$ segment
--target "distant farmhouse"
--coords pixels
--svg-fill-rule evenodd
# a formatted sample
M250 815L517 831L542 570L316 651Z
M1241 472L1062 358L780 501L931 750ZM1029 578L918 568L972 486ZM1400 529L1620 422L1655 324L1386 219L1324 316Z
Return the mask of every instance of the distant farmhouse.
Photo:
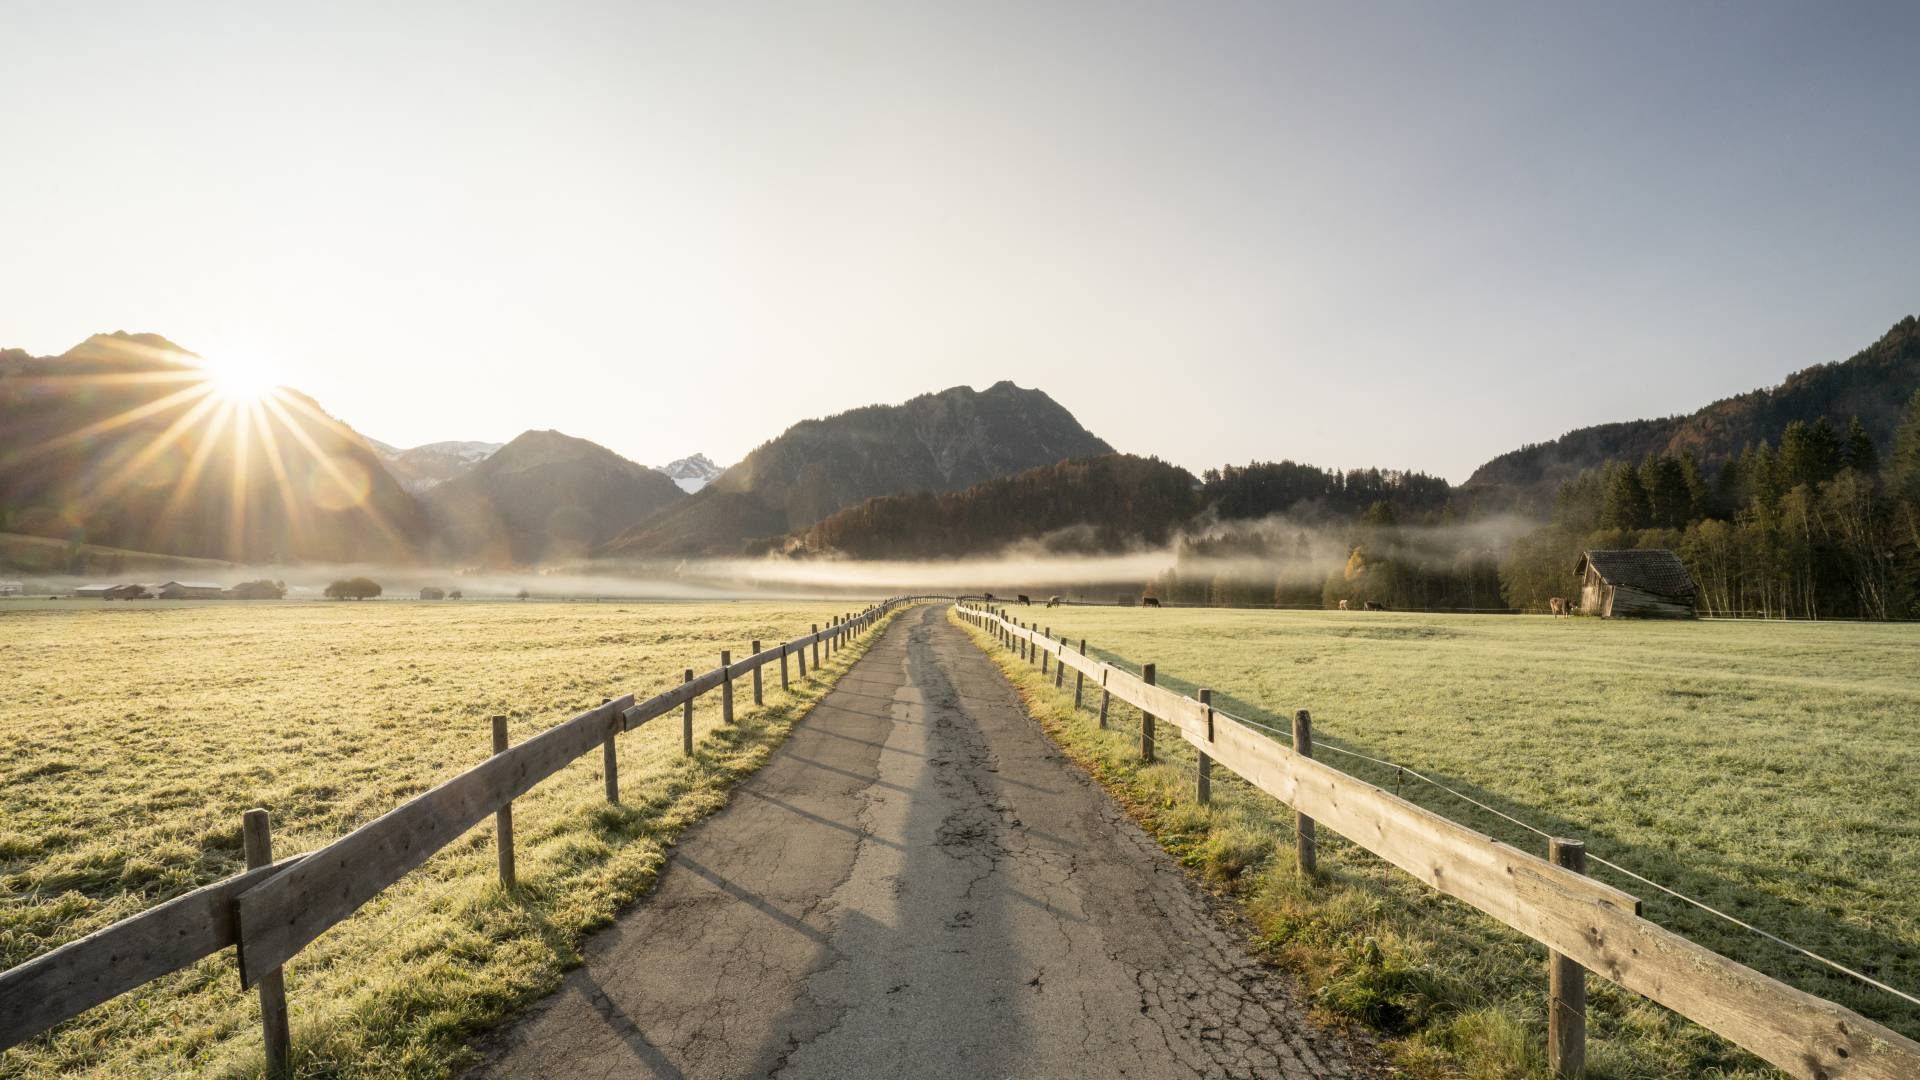
M1582 582L1579 609L1583 614L1607 617L1655 617L1696 618L1697 587L1680 558L1668 549L1631 549L1627 550L1593 550L1585 552L1574 570Z
M220 599L225 591L223 586L215 583L169 581L159 587L158 594L161 599Z
M94 584L77 588L74 593L76 598L86 598L112 600L145 599L153 595L160 587L126 583L121 584Z

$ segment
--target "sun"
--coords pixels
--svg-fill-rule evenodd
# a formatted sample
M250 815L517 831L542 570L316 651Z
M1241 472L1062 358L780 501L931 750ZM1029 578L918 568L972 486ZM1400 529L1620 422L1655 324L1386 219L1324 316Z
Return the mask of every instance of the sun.
M214 395L227 402L235 404L257 403L272 395L277 384L271 372L265 365L246 358L203 359L209 388Z

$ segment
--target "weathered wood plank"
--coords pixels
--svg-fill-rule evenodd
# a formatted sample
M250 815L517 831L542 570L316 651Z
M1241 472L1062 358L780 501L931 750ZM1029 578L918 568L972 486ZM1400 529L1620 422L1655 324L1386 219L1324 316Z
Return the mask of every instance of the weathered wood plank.
M1639 917L1636 898L1482 835L1292 751L1267 736L1215 712L1215 740L1181 720L1195 714L1169 703L1165 688L1150 687L1121 669L1101 664L1112 695L1179 724L1188 741L1263 790L1443 892L1455 896L1586 968L1675 1011L1803 1080L1890 1080L1920 1076L1920 1044L1836 1004L1783 984Z
M634 701L631 694L581 714L491 758L350 833L240 895L236 905L243 986L283 964L308 943L506 803L599 745L617 719Z
M52 1026L138 986L185 967L237 942L232 902L239 894L298 864L305 856L294 856L269 866L250 870L201 887L52 950L0 974L0 1050L13 1046Z

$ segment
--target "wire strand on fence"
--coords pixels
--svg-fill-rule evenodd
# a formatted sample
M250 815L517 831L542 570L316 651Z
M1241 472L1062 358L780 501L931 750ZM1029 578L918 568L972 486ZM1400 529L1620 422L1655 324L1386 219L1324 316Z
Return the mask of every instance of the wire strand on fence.
M1920 1005L1920 998L1871 977L1770 932L1722 911L1702 901L1588 851L1588 858L1615 871L1808 958L1871 987L1890 994L1915 1005ZM1394 769L1397 773L1415 778L1542 837L1552 839L1553 834L1478 800L1402 764L1356 752L1329 743L1316 741L1315 750L1326 749ZM1275 734L1291 734L1265 724L1233 717L1241 723Z
M1889 994L1920 1007L1920 997L1897 988L1718 909L1704 902L1589 851L1588 858L1597 863L1798 954L1862 984ZM1553 834L1400 763L1351 750L1323 740L1317 741L1314 748L1328 750L1395 770L1396 779L1409 776L1543 838L1554 839ZM1215 714L1271 734L1291 737L1291 732L1257 721L1240 717L1215 709ZM1138 726L1118 730L1138 734Z

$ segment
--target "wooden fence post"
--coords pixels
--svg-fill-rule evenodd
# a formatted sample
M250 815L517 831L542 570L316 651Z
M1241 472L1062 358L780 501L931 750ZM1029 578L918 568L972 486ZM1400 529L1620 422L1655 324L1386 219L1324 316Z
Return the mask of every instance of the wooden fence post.
M729 724L734 722L733 705L732 680L730 651L723 649L721 653L722 685L722 721Z
M1549 1066L1554 1076L1564 1078L1582 1078L1585 1069L1586 999L1585 968L1567 956L1549 950L1549 1021L1548 1040ZM1586 873L1586 853L1583 841L1553 838L1548 842L1548 858L1554 864L1582 874Z
M781 688L783 692L789 690L788 643L782 642L780 649L780 666Z
M1041 673L1043 677L1049 672L1050 648L1040 650L1040 661ZM1044 632L1049 645L1051 644L1051 628L1047 627Z
M510 891L516 887L512 809L509 801L496 812L496 841L499 877L502 887ZM492 738L494 755L508 750L507 719L504 715L492 716Z
M1144 762L1150 764L1155 761L1155 719L1153 715L1141 709L1141 754ZM1149 685L1156 685L1156 666L1150 663L1143 666L1142 680Z
M683 706L683 755L692 757L693 751L693 717L694 709L693 698L689 696ZM684 683L691 683L694 679L694 673L692 668L684 669Z
M1056 662L1054 684L1056 689L1062 688L1066 664L1063 663L1066 640L1063 634L1059 644L1060 652L1060 662Z
M1082 705L1082 696L1084 680L1084 673L1076 668L1076 681L1074 695L1074 707L1076 715ZM1080 657L1084 658L1086 653L1086 644L1085 639L1080 639L1079 650Z
M616 805L620 802L616 740L617 722L609 724L608 731L603 740L603 770L605 789L608 802ZM603 699L602 706L608 704L611 699Z
M1101 674L1101 701L1099 711L1098 726L1103 729L1108 727L1109 708L1111 695L1107 687L1108 669L1103 668Z
M813 636L812 645L813 652L812 659L816 671L820 664L820 643L818 639L819 631L819 624L812 624L811 628ZM801 676L806 676L803 657Z
M282 969L277 968L256 979L261 1015L267 1075L276 1080L290 1076L290 1033ZM246 811L243 817L243 842L247 868L252 869L271 865L273 861L268 810L256 808Z
M1297 867L1303 877L1313 877L1317 871L1315 822L1311 817L1296 811L1295 818ZM1306 758L1313 758L1311 718L1308 711L1300 710L1295 713L1293 728L1293 750Z
M755 663L752 673L752 685L754 706L758 707L764 704L763 698L761 664ZM756 640L751 643L752 652L756 657L761 651L761 642Z
M1198 755L1198 763L1196 787L1196 799L1200 805L1210 805L1210 786L1212 766L1212 759L1205 750L1199 750ZM1209 744L1214 740L1214 715L1211 706L1211 688L1201 688L1198 692L1198 699L1205 708L1206 739Z

